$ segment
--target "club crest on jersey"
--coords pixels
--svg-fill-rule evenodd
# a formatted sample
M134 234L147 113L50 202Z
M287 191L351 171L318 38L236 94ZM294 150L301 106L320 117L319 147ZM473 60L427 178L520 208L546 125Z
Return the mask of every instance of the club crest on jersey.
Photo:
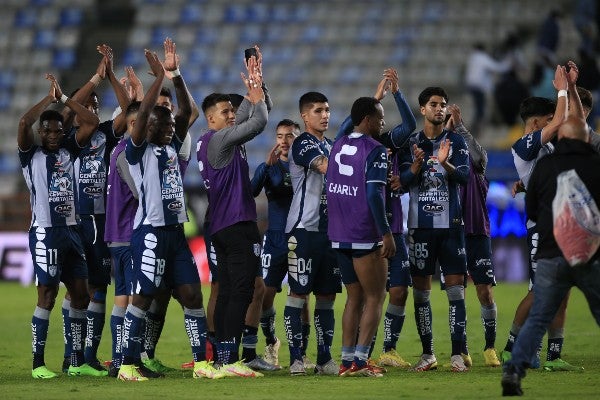
M306 286L308 283L308 275L299 275L298 280L299 284L302 286Z

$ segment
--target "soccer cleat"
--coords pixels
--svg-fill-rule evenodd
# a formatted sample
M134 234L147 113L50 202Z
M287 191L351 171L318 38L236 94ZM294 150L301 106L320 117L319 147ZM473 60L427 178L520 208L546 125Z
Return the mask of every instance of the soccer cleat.
M275 342L274 344L270 344L265 347L264 358L265 361L272 365L279 366L278 353L279 349L281 345L281 341L276 337L275 338Z
M422 354L421 358L420 359L414 367L413 370L419 372L421 372L436 369L438 365L436 357L433 355L426 354Z
M339 368L338 375L338 376L343 377L350 376L348 375L351 368L354 363L351 363L353 364L349 367L344 366L344 364L341 364Z
M202 361L194 363L193 372L193 378L198 379L202 378L215 379L219 379L225 377L226 375L223 371L215 369L212 361Z
M333 359L331 359L322 365L316 365L314 369L315 374L318 375L338 375L339 371L339 367L338 366Z
M485 365L488 366L493 367L497 367L501 365L501 364L497 356L497 354L495 348L489 348L485 350L484 351L484 355Z
M148 369L154 372L162 374L169 372L175 371L175 369L170 367L165 366L160 360L156 358L151 358L153 359L147 359L143 360L143 365Z
M464 372L468 371L468 367L466 365L462 356L463 355L452 355L451 358L451 370L454 372Z
M521 378L518 373L513 371L510 368L508 371L504 371L502 377L501 381L502 389L502 396L522 396L523 392L521 386Z
M411 363L407 362L397 353L395 349L392 349L388 351L381 354L378 361L379 366L387 366L405 368L411 368Z
M58 376L57 374L51 371L44 365L43 365L32 370L32 377L36 379L49 379L54 378Z
M543 371L583 371L585 367L574 366L563 360L559 358L554 360L544 362L543 367Z
M308 370L314 369L316 366L316 364L311 361L305 354L302 359L304 366L305 369Z
M241 360L234 363L223 365L219 370L227 376L250 377L254 377L256 378L265 376L262 373L255 371L248 367Z
M118 375L119 368L115 366L111 361L110 364L108 366L108 376L114 378L116 378Z
M470 368L473 365L471 356L470 355L470 354L461 353L461 356L466 367Z
M353 362L352 366L348 372L348 376L359 377L383 377L383 374L375 371L372 367L371 365L367 364L361 367L359 367Z
M128 365L121 365L119 370L117 379L124 381L147 381L148 379L147 377L143 376L136 366L132 364Z
M108 371L104 369L98 370L86 363L85 363L78 367L70 366L68 370L68 376L90 376L99 377L108 376Z
M89 362L86 362L89 366L97 370L98 371L106 371L106 369L98 359L96 359Z
M512 356L511 352L509 351L503 350L500 356L502 365L506 364L507 362L511 360Z
M291 375L293 376L306 375L306 370L304 364L301 360L295 360L290 366L289 370Z
M68 371L70 364L70 357L66 357L63 359L62 368L62 372L64 373L68 373Z
M383 367L378 365L376 362L371 359L369 359L368 358L367 363L371 368L374 371L382 374L387 373L387 369Z
M136 362L135 365L140 373L145 377L148 378L152 379L159 378L163 378L166 376L162 373L158 372L156 372L148 368L141 362Z
M274 365L270 363L269 363L261 357L257 355L257 357L252 360L253 361L247 362L245 364L246 366L256 371L277 371L281 369L282 368L278 365Z
M189 362L185 362L181 364L181 369L191 369L195 366L194 365L195 362L193 360Z

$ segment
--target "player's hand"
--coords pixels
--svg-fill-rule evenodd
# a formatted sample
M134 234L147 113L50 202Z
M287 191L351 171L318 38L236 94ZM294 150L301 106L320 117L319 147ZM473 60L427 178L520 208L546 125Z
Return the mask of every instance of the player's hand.
M243 81L246 87L248 95L247 96L248 100L253 104L255 104L262 100L264 101L265 97L262 88L262 77L258 73L257 62L256 57L252 56L248 61L247 65L248 73L248 78L242 71L241 76Z
M56 101L60 100L63 94L63 93L58 82L53 74L47 73L45 77L51 82L51 86L50 93L51 95L53 91L53 95Z
M279 159L279 155L281 152L279 144L276 144L270 151L268 154L265 162L267 166L271 166L275 164L278 160Z
M415 175L419 174L420 171L422 167L424 160L425 152L415 144L413 144L413 163L412 163L410 168L411 172Z
M379 83L375 93L373 97L378 100L380 101L386 96L387 92L389 89L390 84L387 78L383 77Z
M152 74L158 78L160 77L160 78L164 77L165 72L162 64L158 58L157 54L147 49L144 50L145 56L151 69Z
M514 182L512 186L511 193L513 198L515 198L518 193L522 193L526 192L526 190L522 181L521 180L517 180L519 181Z
M569 70L567 74L567 80L569 85L575 85L577 81L579 73L578 67L577 66L572 60L568 61L567 66Z
M448 139L444 139L440 144L437 157L440 164L445 164L448 159L449 154L451 146L451 141Z
M401 189L402 187L399 175L391 175L388 179L388 184L390 185L390 189L393 191L396 191Z
M447 108L447 112L450 113L450 117L446 125L446 129L449 130L454 130L454 128L462 121L460 109L457 104L450 104Z
M109 72L113 70L113 52L111 47L106 44L104 44L97 46L97 48L98 52L104 56L105 70L105 72Z
M167 37L164 42L164 49L165 59L163 63L163 67L167 73L176 70L179 66L179 59L176 53L176 46L172 39ZM172 74L167 74L170 75Z
M399 91L399 81L398 74L396 70L392 68L389 68L384 71L384 77L389 81L390 85L389 89L390 89L392 93L395 93Z
M139 78L136 74L132 66L125 66L125 70L128 82L132 89L135 93L135 96L131 98L140 101L144 98L144 92L142 83Z
M389 232L383 235L383 244L381 250L381 257L384 258L391 258L395 255L396 251L395 241L391 232Z
M565 67L559 65L556 67L554 80L552 82L554 87L557 91L562 90L567 90L568 88L567 74L566 73Z

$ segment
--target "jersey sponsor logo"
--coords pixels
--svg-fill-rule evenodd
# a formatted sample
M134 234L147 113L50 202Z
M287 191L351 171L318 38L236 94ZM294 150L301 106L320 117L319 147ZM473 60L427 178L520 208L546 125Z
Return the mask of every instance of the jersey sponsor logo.
M104 163L102 157L97 153L91 153L82 158L81 168L79 172L79 184L82 185L97 184L104 185L106 178L106 171Z
M49 187L49 192L48 194L50 203L58 203L73 202L74 200L73 184L72 177L65 170L59 170L52 173L51 177L51 181Z
M346 176L352 176L354 171L353 166L342 163L341 158L343 155L352 156L356 154L359 149L355 146L347 145L345 144L335 156L334 159L338 166L338 170L339 174Z
M88 186L83 189L83 192L88 195L92 197L100 197L102 196L104 191L102 187L94 186Z
M172 211L178 212L182 210L183 208L183 203L180 201L178 200L170 202L167 206L167 208Z
M55 206L54 209L57 213L66 217L70 216L72 212L72 206L69 204L59 204Z
M357 195L358 188L357 186L353 186L342 184L338 184L331 182L330 182L328 186L328 192L330 193L343 195L348 196L356 197Z
M430 203L423 205L422 210L423 208L423 211L429 214L440 214L444 212L445 211L445 207L443 205L434 203Z
M163 171L162 178L162 187L161 192L163 200L172 199L183 197L183 189L180 175L178 170L175 166L171 166Z
M533 136L532 134L528 134L526 138L526 147L529 148L533 145Z

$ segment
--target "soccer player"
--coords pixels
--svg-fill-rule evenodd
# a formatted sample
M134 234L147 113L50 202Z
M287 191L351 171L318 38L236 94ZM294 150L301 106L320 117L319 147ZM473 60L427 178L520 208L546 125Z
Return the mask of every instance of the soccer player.
M87 147L83 149L75 163L75 169L79 222L88 268L88 282L90 301L87 310L87 328L85 352L86 364L99 371L106 372L98 360L97 353L105 322L107 287L110 283L111 260L110 253L104 240L106 189L110 153L126 129L124 116L118 116L113 120L108 120L101 123ZM118 99L121 109L126 109L130 100L124 88L115 76L113 70L113 58L112 49L106 44L98 46L98 50L103 56L93 77L73 94L73 99L82 104L97 115L99 111L98 106L98 97L94 91L103 78L108 78ZM69 124L73 117L73 110L67 109L63 112L67 127L72 135L78 129L79 121L75 117L72 129ZM68 295L63 302L63 313L68 306ZM63 369L68 369L67 365L63 365Z
M163 364L155 355L156 347L163 330L166 315L169 302L172 294L171 290L167 289L157 293L146 315L146 321L141 356L143 364L145 368L158 374L174 371L174 369ZM191 137L188 133L178 153L178 161L181 173L182 179L188 166L191 155ZM172 94L170 88L163 86L160 91L156 105L165 107L171 110L174 115L176 112ZM186 91L185 95L191 104L191 113L188 124L188 130L199 116L199 110L193 98L187 89L187 85L184 85ZM176 50L176 46L171 38L166 38L163 45L165 52L165 60L172 58ZM170 80L174 79L171 72L165 69L165 77ZM141 371L147 375L152 375L140 368ZM184 81L183 75L180 75L182 81Z
M278 352L281 341L275 336L275 320L276 312L273 306L275 295L281 291L281 284L288 271L287 252L287 240L285 234L285 226L293 194L289 168L289 150L293 141L300 133L300 126L295 122L289 119L284 119L276 125L276 144L269 152L266 161L258 166L251 181L254 196L258 196L264 187L268 203L268 228L264 236L261 258L264 282L266 287L262 305L262 314L260 320L260 324L266 340L265 361L275 365L279 365ZM303 347L305 352L307 342L308 308L305 304L303 311ZM304 352L303 362L306 356Z
M84 363L84 337L86 309L88 303L86 258L76 219L76 202L74 164L76 158L90 140L99 123L96 115L64 94L54 76L47 73L46 77L51 83L48 95L26 112L19 122L17 141L21 166L31 197L32 220L29 232L29 240L36 278L38 298L31 322L33 353L32 378L48 379L58 375L46 367L44 357L50 314L54 306L60 282L64 283L71 294L69 314L72 337L69 370L77 374L97 376L97 371ZM62 115L56 111L46 109L50 104L59 100L75 112L81 128L72 136L65 136ZM40 146L35 144L33 126L39 117Z
M408 139L416 127L416 120L407 102L399 89L399 80L397 71L391 68L384 70L383 77L377 88L374 98L380 101L384 98L388 90L392 93L403 122L388 132L383 133L374 138L390 150L388 166L388 185L386 189L386 213L394 238L396 249L395 256L388 261L388 280L387 287L389 294L389 302L384 317L383 332L384 340L382 353L378 361L379 366L408 367L412 366L400 356L396 350L397 343L403 327L405 316L405 307L408 294L408 287L412 286L407 251L404 238L403 215L402 205L400 197L403 192L399 180L400 149L407 144ZM352 133L353 127L351 115L343 123L335 139L339 139L342 135ZM373 352L373 345L369 350Z
M514 143L512 147L513 158L519 177L519 183L522 187L521 191L527 191L530 176L538 160L554 150L555 137L567 114L567 76L563 67L557 65L553 85L558 92L558 96L556 104L551 100L539 97L531 97L524 100L521 105L520 110L521 118L525 124L524 129L525 135ZM534 285L537 266L536 257L538 237L534 222L527 221L527 242L530 253L529 262L530 283L528 292L517 307L507 342L501 356L502 362L506 363L511 358L512 346L529 313L534 295L532 289ZM548 329L548 345L547 356L543 368L550 371L569 370L579 370L580 368L572 365L560 358L564 337L564 327L568 297L566 296L560 309ZM540 360L538 356L532 362L533 367L540 367ZM572 67L569 74L577 74L575 63L569 62Z
M449 119L445 129L454 131L463 137L469 150L469 179L466 185L460 185L460 197L465 227L465 247L467 259L467 269L475 285L477 296L481 306L481 319L483 324L485 341L484 354L485 365L495 367L500 365L495 348L497 317L497 308L493 295L493 287L496 283L493 265L491 259L490 223L486 201L489 185L485 175L488 160L487 153L463 124L460 109L457 105L453 104L448 106ZM466 340L462 354L468 368L472 362L467 349Z
M330 154L331 163L326 173L328 217L328 234L336 253L347 295L342 322L342 362L338 375L381 377L368 363L369 349L381 318L388 269L387 258L393 257L396 250L392 231L387 221L384 195L388 169L386 148L373 138L380 134L385 123L383 107L379 101L371 97L361 97L354 102L351 111L354 132L335 141Z
M464 298L464 276L466 272L466 262L462 213L459 196L459 185L467 184L469 173L468 150L464 139L456 133L444 129L448 97L444 89L437 87L428 87L419 94L420 111L424 118L424 129L409 139L410 150L400 169L401 185L409 189L410 201L408 220L409 259L412 279L416 323L423 350L421 358L414 368L417 372L438 368L433 348L432 319L430 296L432 278L438 261L444 274L449 306L450 333L452 342L451 367L454 372L468 371L461 354L466 319L466 310Z
M183 308L185 327L188 335L195 364L193 374L195 378L217 378L222 376L205 359L206 321L198 272L183 232L182 223L188 220L178 159L178 154L187 133L191 112L191 105L184 82L179 73L178 61L173 44L171 54L162 65L156 54L146 50L145 55L152 71L156 78L140 105L136 121L125 150L130 172L139 195L139 204L134 222L134 229L131 239L134 290L131 303L128 307L124 318L122 362L117 379L129 381L143 381L149 379L141 375L134 363L141 339L143 322L154 295L165 286L170 287ZM166 70L172 72L179 108L175 118L170 109L156 105Z
M208 124L208 131L201 136L197 144L197 155L200 171L208 192L211 241L216 253L218 282L219 286L214 316L217 345L217 361L227 374L246 377L256 377L260 375L239 361L239 346L248 307L252 300L256 276L260 266L260 237L256 221L256 206L252 194L244 144L262 132L267 122L267 109L262 88L262 78L259 73L257 59L252 56L246 64L248 77L241 73L248 92L236 115L228 95L214 93L203 99L202 108Z
M341 292L340 272L327 233L327 223L325 181L331 142L324 134L328 128L330 113L328 100L321 92L309 92L302 95L299 101L299 109L306 130L296 138L292 144L289 160L290 174L294 193L286 225L286 232L288 239L288 280L290 287L284 312L284 322L290 353L290 375L306 375L302 354L302 325L301 318L302 310L309 294L313 292L316 298L314 317L317 342L317 360L314 372L321 375L338 375L338 365L332 358L330 350L333 338L335 324L334 313L334 303L336 294Z

